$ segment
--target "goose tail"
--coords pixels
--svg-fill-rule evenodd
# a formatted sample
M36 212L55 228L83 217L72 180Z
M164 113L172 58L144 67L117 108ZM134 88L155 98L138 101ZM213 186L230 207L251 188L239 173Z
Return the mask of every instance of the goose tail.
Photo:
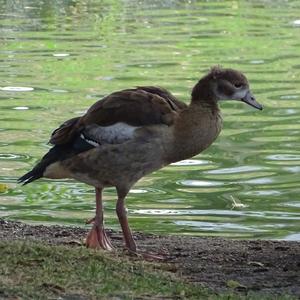
M25 185L42 177L43 177L44 169L45 171L45 166L42 166L40 162L39 164L32 169L32 170L25 174L17 180L17 181L23 185Z

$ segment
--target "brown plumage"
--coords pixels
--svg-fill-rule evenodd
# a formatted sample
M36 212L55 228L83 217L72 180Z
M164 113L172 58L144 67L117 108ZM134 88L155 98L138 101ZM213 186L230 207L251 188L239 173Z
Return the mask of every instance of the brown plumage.
M179 110L188 106L177 99L165 89L157 87L148 86L146 87L139 87L135 89L129 89L116 92L113 93L92 105L84 116L80 118L74 118L69 120L62 124L60 128L56 129L51 136L50 143L55 145L68 143L79 131L91 124L96 124L100 126L108 126L119 122L123 122L133 126L161 124L171 125L174 121L174 117Z
M94 186L96 190L96 217L91 220L94 224L87 238L87 246L94 248L112 249L112 245L105 232L103 224L102 189L108 186L116 187L118 197L116 209L123 232L126 246L132 253L137 251L128 223L125 208L125 198L130 189L140 178L173 162L192 157L207 148L217 137L221 129L222 122L217 101L230 99L243 101L256 108L262 109L261 105L257 103L250 91L248 82L245 76L239 71L214 67L207 75L200 79L193 89L191 103L187 105L177 99L165 89L151 86L141 87L114 92L91 106L85 115L68 120L53 132L50 141L54 146L32 170L18 180L26 184L41 177L54 178L73 178Z

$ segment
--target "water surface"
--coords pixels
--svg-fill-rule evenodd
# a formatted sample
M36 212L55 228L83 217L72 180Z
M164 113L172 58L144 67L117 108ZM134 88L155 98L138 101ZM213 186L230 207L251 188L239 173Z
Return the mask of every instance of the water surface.
M188 101L191 87L214 64L240 69L247 74L256 97L266 108L261 112L241 103L225 102L221 105L224 118L224 129L216 142L205 152L189 160L171 165L142 179L131 191L128 197L130 221L134 229L151 232L244 238L300 239L300 149L299 145L300 119L300 26L300 1L166 1L104 1L0 1L0 182L8 184L9 190L0 194L0 216L30 222L84 225L84 220L94 215L94 188L71 180L41 180L24 187L16 185L16 179L31 168L49 148L47 144L50 132L66 119L80 115L96 100L113 91L138 85L159 85L169 89L182 100ZM106 225L118 229L114 208L116 195L114 189L108 189L104 192Z

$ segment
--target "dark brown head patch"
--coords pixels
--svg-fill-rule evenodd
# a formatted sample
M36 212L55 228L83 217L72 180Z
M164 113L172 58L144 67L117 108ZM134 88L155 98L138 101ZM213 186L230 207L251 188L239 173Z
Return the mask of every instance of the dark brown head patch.
M239 71L228 68L229 69L223 69L219 66L216 66L212 67L208 75L209 76L210 75L213 79L218 80L222 79L225 80L229 81L229 82L238 87L239 86L248 86L248 81L246 77L240 72Z

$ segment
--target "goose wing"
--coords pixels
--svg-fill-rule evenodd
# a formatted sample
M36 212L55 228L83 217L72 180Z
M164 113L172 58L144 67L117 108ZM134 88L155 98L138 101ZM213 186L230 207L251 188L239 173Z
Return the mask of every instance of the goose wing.
M148 86L116 92L108 96L97 102L89 108L85 115L68 120L59 127L54 130L49 141L53 146L44 156L41 160L32 170L21 177L18 181L27 184L39 178L43 177L46 169L52 164L58 161L62 161L80 153L90 150L103 144L120 144L132 138L137 128L149 125L172 125L179 111L185 108L185 104L179 101L172 95L164 89Z
M148 86L124 90L113 93L92 105L82 117L73 118L65 122L52 133L50 143L54 145L61 145L71 143L79 136L83 137L95 144L120 142L131 136L134 130L138 127L157 124L172 125L179 111L185 108L186 104L177 100L174 96L164 89L156 87Z

